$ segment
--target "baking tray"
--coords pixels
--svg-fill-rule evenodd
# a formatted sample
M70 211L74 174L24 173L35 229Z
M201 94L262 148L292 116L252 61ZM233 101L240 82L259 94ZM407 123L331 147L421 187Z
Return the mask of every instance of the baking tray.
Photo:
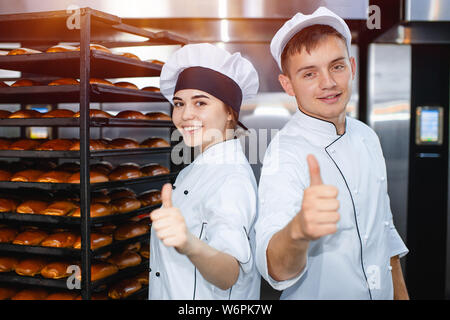
M80 101L80 85L63 85L55 86L40 85L36 86L16 87L0 87L0 103L30 103L34 104L45 103L75 103ZM168 102L160 92L153 92L124 88L101 84L90 84L90 102Z
M111 181L99 183L91 183L90 186L91 191L103 189L115 188L120 187L125 187L130 185L146 183L151 187L158 184L162 182L169 182L173 183L178 173L179 172L156 176L150 177L145 177L134 179ZM56 191L60 190L75 191L80 191L80 184L68 183L51 183L29 182L20 182L4 181L0 181L0 189L14 189L35 188L48 191Z
M80 158L80 151L46 151L24 150L0 150L0 157L7 158L69 158L73 159L76 158ZM137 155L158 154L171 153L171 147L166 147L164 148L146 148L124 149L114 149L96 150L90 151L90 158L101 157L111 157L124 156Z

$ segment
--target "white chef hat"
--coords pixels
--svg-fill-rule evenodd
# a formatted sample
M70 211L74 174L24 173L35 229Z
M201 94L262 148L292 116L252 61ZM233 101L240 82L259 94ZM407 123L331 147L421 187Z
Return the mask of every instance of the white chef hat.
M351 33L348 26L343 19L325 7L319 7L315 12L309 15L305 15L301 13L298 13L285 23L278 31L272 39L270 47L271 53L281 70L282 69L281 62L281 55L286 45L293 36L305 28L314 25L327 25L332 27L346 39L347 49L350 50L351 44Z
M240 53L231 54L225 50L208 43L200 43L198 44L189 44L184 46L171 55L163 67L160 76L160 89L165 98L171 102L176 91L183 89L198 89L209 93L231 107L239 114L240 108L242 102L251 98L257 93L259 86L259 80L258 75L254 67L250 61L242 57ZM245 128L239 121L238 123Z

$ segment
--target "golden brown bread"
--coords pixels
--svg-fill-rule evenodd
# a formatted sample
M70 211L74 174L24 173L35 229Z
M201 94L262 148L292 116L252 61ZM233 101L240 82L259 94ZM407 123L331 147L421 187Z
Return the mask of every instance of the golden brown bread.
M140 281L139 281L135 278L132 278L128 279L124 279L115 284L111 286L108 292L108 296L113 299L123 299L128 297L142 288L142 285Z
M50 86L67 85L79 85L79 84L78 80L71 78L60 78L62 79L57 79L47 84Z
M107 234L112 235L113 233L117 228L117 226L113 224L109 223L110 224L105 224L101 226L96 227L95 230L92 231L96 233Z
M38 177L37 182L56 183L67 183L67 181L71 175L71 173L70 172L58 171L50 171L45 173L44 173Z
M91 250L94 250L101 247L108 245L112 243L113 239L112 235L108 234L104 234L96 232L91 232L90 238L91 242ZM81 235L79 235L76 240L73 246L74 249L81 249Z
M136 198L136 194L132 189L128 188L116 188L118 189L111 190L108 194L108 195L111 199L112 200L121 198L126 197Z
M90 183L96 183L105 182L109 181L109 177L101 172L94 171L90 171ZM80 172L78 172L71 175L70 176L67 181L69 183L80 183Z
M116 213L126 213L139 209L141 206L141 202L135 198L133 197L124 197L116 199L115 199L110 202L111 205L114 206Z
M155 64L164 65L164 62L161 61L156 59L151 59L153 60L146 60L147 62Z
M114 253L111 257L107 259L107 262L114 264L118 266L119 270L129 267L131 267L136 266L140 264L142 260L141 256L137 253L129 250L125 250L125 251L117 253Z
M37 229L29 229L20 233L19 233L13 241L13 244L24 245L28 245L35 246L40 244L48 235L45 231Z
M115 117L115 118L130 119L139 119L148 120L147 116L145 116L142 112L134 110L126 110L119 112Z
M91 151L98 150L104 150L108 148L107 144L102 140L98 139L90 139L89 147ZM80 150L80 141L78 140L76 140L72 146L71 145L70 150L75 151Z
M53 262L46 265L45 266L41 271L41 275L45 278L55 279L59 279L68 277L71 274L66 271L71 264L67 262L61 261L56 261L58 262Z
M45 299L46 300L75 300L78 296L77 292L67 291L63 292L57 292L49 294Z
M119 240L124 240L136 237L147 233L150 229L150 227L146 224L135 222L129 222L120 226L115 230L114 235L114 239Z
M149 120L169 121L171 121L172 120L170 116L162 112L148 112L150 113L146 113L146 117L147 116Z
M13 257L1 256L0 259L0 272L7 272L14 271L19 262L19 261L17 258Z
M43 212L47 207L49 205L46 201L34 200L27 200L22 203L17 207L16 211L17 213L30 214L43 214Z
M64 201L55 201L50 204L50 205L41 213L45 215L62 216L67 215L69 214L79 206L75 203L71 201L67 201L62 200Z
M111 182L112 181L134 179L142 177L143 175L139 168L134 165L128 164L124 164L116 167L108 176Z
M167 168L161 165L154 163L146 165L142 167L141 166L141 171L144 176L154 176L168 174L170 173L170 170Z
M13 143L9 146L9 150L32 150L36 148L41 144L42 144L42 141L34 139L22 139Z
M47 53L64 52L77 51L77 48L73 46L67 45L59 45L61 44L50 47L46 50L46 54Z
M8 171L4 170L1 170L0 168L0 181L9 181L12 176L12 173Z
M149 283L149 272L147 271L141 271L136 277L137 280L143 285L148 285Z
M19 110L17 111L12 113L8 118L39 118L43 115L41 113L35 110Z
M160 88L153 86L147 86L141 89L141 90L145 91L154 92L160 92Z
M114 86L119 87L125 88L138 90L139 88L134 84L129 82L121 81L122 82L118 82L114 83Z
M140 200L142 206L150 206L157 205L162 203L161 196L161 192L158 190L150 190L140 194L137 199Z
M29 54L33 54L42 53L41 51L33 49L27 48L15 48L17 49L13 49L8 52L7 55L18 55Z
M113 117L107 112L99 109L90 109L89 115L91 116L89 117L104 118L109 118ZM78 111L79 112L75 113L73 117L80 117L80 112Z
M44 239L41 243L41 246L51 247L62 248L66 248L73 247L74 244L77 238L77 236L74 232L66 231L61 231L63 232L58 232L51 234Z
M0 139L0 150L8 150L10 145L14 142L9 139Z
M44 289L40 288L34 288L32 289L25 289L20 291L12 297L11 296L11 300L43 300L48 296L48 292Z
M112 205L108 204L100 203L91 203L90 208L90 218L99 217L110 215L115 213L115 209ZM77 207L70 215L70 216L75 217L80 217L81 215L81 209Z
M109 196L102 193L91 193L91 202L94 203L98 203L109 204L111 200L111 199Z
M117 139L113 139L108 145L110 149L128 149L139 148L140 146L138 142L136 140L127 138L115 138Z
M158 148L169 147L170 147L170 145L165 139L157 137L153 137L145 140L140 143L140 147Z
M95 163L90 165L90 170L99 172L107 175L108 174L113 170L113 168L112 164L106 161L101 161L103 162Z
M40 84L36 81L28 79L20 79L16 81L10 86L13 87L21 87L32 86L36 86Z
M127 251L139 252L139 251L141 248L141 242L134 242L136 243L131 243L127 245L124 247L124 251L125 251L129 250Z
M129 58L135 59L140 61L140 58L134 54L126 52L122 52L120 53L114 53L117 55Z
M150 245L148 243L144 243L146 244L142 245L141 250L140 248L139 253L143 258L148 259L150 258Z
M99 44L90 44L90 49L93 50L97 50L102 51L107 53L111 53L111 50L104 46ZM76 50L78 51L80 50L80 46L76 47Z
M66 109L54 109L56 110L52 110L42 115L42 118L71 118L75 114L73 111Z
M111 251L106 251L108 252L101 253L100 255L96 255L96 259L104 261L106 261L106 259L108 259L111 255Z
M9 117L12 113L11 111L5 110L0 110L0 118L9 118ZM4 82L0 82L0 86L0 87L4 87L1 83L2 83ZM5 86L9 86L7 85L5 84Z
M95 281L109 276L114 274L118 272L119 270L117 266L106 262L99 262L97 263L93 263L91 266L91 281ZM75 277L79 280L81 280L81 276L82 272L80 274Z
M75 141L72 139L52 139L42 144L36 148L36 150L53 151L61 151L70 150L70 149L73 145Z
M41 271L47 263L45 259L40 257L38 258L32 258L21 260L17 265L15 269L15 272L20 275L27 276L34 276L40 274Z
M20 171L16 173L11 177L10 181L27 182L33 182L37 181L40 176L44 174L44 172L40 170L30 169L26 170Z
M4 198L0 198L0 212L13 212L15 211L18 204L18 201L13 199Z
M109 81L104 79L94 78L90 78L90 84L100 84L114 86L114 84L113 84Z
M7 227L3 227L1 228L0 229L0 243L11 243L15 238L18 233L18 230L14 228Z
M0 300L5 300L9 299L15 295L19 290L17 288L11 287L7 287L4 286L0 287Z

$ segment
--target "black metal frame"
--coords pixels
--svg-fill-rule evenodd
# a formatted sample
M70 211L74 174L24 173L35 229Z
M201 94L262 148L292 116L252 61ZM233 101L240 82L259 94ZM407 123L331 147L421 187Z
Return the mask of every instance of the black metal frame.
M48 59L55 59L63 64L70 65L68 61L79 62L79 86L46 86L7 88L0 88L0 103L11 102L38 102L48 100L60 102L80 102L80 118L48 119L0 119L0 126L47 126L51 127L66 126L79 127L80 139L80 151L49 152L0 150L0 157L80 158L80 184L21 183L7 182L0 182L0 188L12 189L27 188L38 188L46 190L60 190L75 189L80 191L81 218L61 217L47 217L39 215L0 214L0 220L20 222L24 221L40 223L80 225L82 249L77 251L81 258L82 281L81 294L83 299L90 299L93 289L111 280L123 277L117 274L108 279L91 282L91 264L93 257L107 249L90 250L90 229L93 224L133 217L151 211L153 207L148 207L126 214L95 218L90 218L90 194L92 190L142 183L153 185L173 181L176 176L174 169L180 168L171 163L171 174L160 176L104 183L90 184L89 177L90 158L123 155L145 155L170 152L175 143L171 142L171 148L115 150L89 151L90 127L167 127L171 135L175 128L170 121L161 121L89 118L90 101L133 102L137 101L156 102L166 101L162 95L158 93L99 85L89 84L90 76L101 76L102 68L93 69L93 65L101 64L119 67L117 72L110 78L126 76L158 76L162 66L91 50L88 45L92 42L101 43L98 36L93 33L93 25L107 24L103 31L128 33L146 37L145 45L172 44L187 44L185 39L166 32L155 33L122 23L120 18L88 8L80 8L79 52L0 57L0 67L30 73L39 70L34 64L44 61L49 65ZM51 19L63 21L70 15L64 11L5 15L0 16L0 26L6 23L19 25L14 29L20 28L20 24ZM23 33L16 41L35 46L46 46L63 40L72 41L73 34L65 30L51 32L47 39L35 39ZM58 248L51 248L4 245L0 245L0 250L38 254L49 251L53 254L74 254L73 250L62 250ZM11 280L24 284L34 284L61 287L61 280L55 280L14 276ZM59 70L50 68L41 73L53 76L68 76ZM0 32L0 40L9 42L14 35ZM141 271L149 264L145 261L134 270ZM8 281L8 275L3 274L0 281ZM131 75L126 73L128 65ZM111 41L120 46L120 42ZM127 275L133 270L126 270Z

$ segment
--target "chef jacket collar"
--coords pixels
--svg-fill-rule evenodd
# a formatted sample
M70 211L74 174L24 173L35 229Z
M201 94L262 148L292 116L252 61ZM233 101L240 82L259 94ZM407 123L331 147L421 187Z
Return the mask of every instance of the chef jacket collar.
M239 139L230 139L225 141L217 143L213 145L208 148L195 159L193 163L196 165L213 164L234 164L245 163L246 159L243 155L242 148Z
M326 147L341 137L342 135L337 134L337 130L336 126L332 122L320 119L313 116L308 115L299 109L298 108L295 114L294 113L294 118L302 132L306 134L311 141L315 144L324 147ZM346 120L344 136L348 129Z

